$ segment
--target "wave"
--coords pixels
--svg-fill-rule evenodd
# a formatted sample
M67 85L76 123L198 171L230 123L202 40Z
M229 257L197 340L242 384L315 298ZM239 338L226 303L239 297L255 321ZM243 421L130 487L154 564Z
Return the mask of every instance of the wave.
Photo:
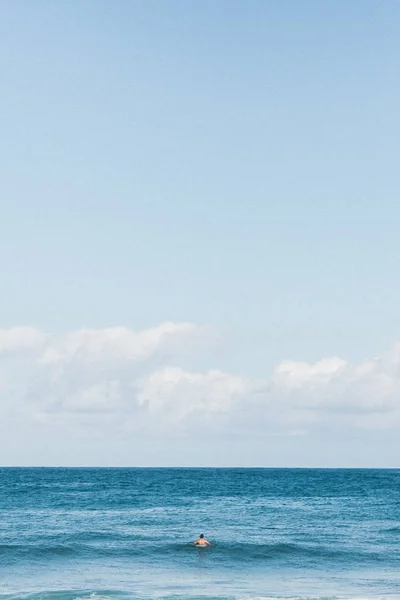
M218 543L204 551L214 553L238 562L252 562L260 560L285 560L289 561L293 559L300 562L309 560L323 563L324 559L328 561L336 561L349 563L353 560L359 562L379 561L383 559L387 560L387 555L381 556L380 552L369 549L361 551L350 550L317 544L307 544L281 542L264 544L246 543ZM175 545L173 547L176 552L184 552L196 550L203 552L204 550L195 547L191 544L186 545Z
M91 590L86 590L75 589L71 590L46 590L30 593L0 594L0 600L148 600L148 597L127 591L112 589L114 590L100 589L95 591ZM184 595L153 596L153 600L377 600L376 596L330 595L311 596L307 595L275 596L271 595L265 596L205 595L184 594ZM400 600L400 594L391 594L387 596L379 594L379 600Z
M400 526L394 526L386 529L382 529L381 532L387 534L400 534Z
M228 561L234 563L252 562L265 560L274 561L280 560L306 562L310 560L316 560L323 563L324 559L331 561L349 562L353 559L358 562L379 561L388 556L382 557L379 551L368 550L358 551L330 547L319 545L310 545L280 542L267 544L247 543L234 543L222 542L206 548L199 548L190 543L182 544L172 543L166 544L159 540L131 540L127 544L127 536L121 536L119 540L105 541L100 538L96 541L95 537L85 543L71 542L63 544L46 541L39 543L0 544L0 555L2 562L13 563L26 560L37 560L88 559L92 560L98 558L139 558L165 561L182 559L186 555L201 552L215 557L219 560Z
M0 594L0 600L129 600L133 599L131 593L125 591L115 590L99 590L95 591L91 590L84 590L74 589L72 590L45 590L37 592L29 593Z

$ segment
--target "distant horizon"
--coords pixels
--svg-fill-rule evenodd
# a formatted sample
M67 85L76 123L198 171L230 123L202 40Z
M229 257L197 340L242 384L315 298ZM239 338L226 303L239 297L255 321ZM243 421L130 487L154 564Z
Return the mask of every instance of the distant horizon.
M0 465L0 469L88 469L151 469L155 470L160 469L170 469L183 470L217 469L224 470L233 469L237 470L242 469L291 470L400 470L400 467L370 467L366 466L362 467L350 466L312 466L308 467L304 466L282 466L278 467L272 466L136 466L130 465L112 466L88 465L84 466L58 465Z

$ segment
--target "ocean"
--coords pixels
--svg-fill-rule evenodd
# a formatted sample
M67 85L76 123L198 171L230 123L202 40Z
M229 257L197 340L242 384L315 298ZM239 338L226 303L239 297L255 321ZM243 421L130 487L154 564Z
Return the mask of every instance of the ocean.
M400 470L304 469L59 468L2 468L0 474L0 600L220 600L390 598L400 598ZM201 532L214 544L210 549L198 549L192 542Z

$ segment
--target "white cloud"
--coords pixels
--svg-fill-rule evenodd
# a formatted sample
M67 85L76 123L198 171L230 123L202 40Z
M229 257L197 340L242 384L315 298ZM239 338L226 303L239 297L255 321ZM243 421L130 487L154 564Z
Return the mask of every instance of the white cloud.
M340 419L353 425L373 427L374 420L377 427L396 427L400 425L400 357L399 346L395 345L385 356L353 365L338 358L324 359L313 364L290 362L286 361L277 367L273 377L275 394L283 396L286 402L299 410L307 410L319 418Z
M294 390L299 389L306 385L316 386L330 383L334 378L340 375L346 367L347 362L337 357L332 358L325 358L313 364L308 363L285 360L276 368L274 378L277 385L281 385L285 388Z
M12 353L12 352L36 350L40 348L44 343L46 339L46 335L33 327L24 327L20 326L7 329L0 329L0 354Z
M254 435L295 436L294 432L306 433L324 421L350 428L396 428L400 426L400 345L396 345L384 356L354 364L337 357L324 358L314 363L285 360L278 365L272 374L256 381L215 368L207 370L188 369L183 365L190 349L212 345L214 341L212 330L187 323L166 323L157 327L137 332L124 327L79 331L57 336L47 336L34 328L18 327L0 332L0 348L3 358L0 398L0 416L52 424L57 428L82 426L96 430L113 428L123 432L185 431L189 433L200 426L204 436L209 432L234 433L250 437ZM3 357L13 354L12 364Z
M191 373L175 367L171 367L155 372L142 382L138 396L139 404L147 406L150 413L162 414L164 418L181 418L193 413L199 413L204 415L227 411L231 409L235 398L244 398L247 392L251 392L251 385L242 378L234 375L215 370L202 373Z
M204 334L205 329L189 323L176 323L166 322L157 327L138 332L133 331L125 327L115 327L95 330L85 329L74 332L53 340L44 353L40 360L45 364L60 364L73 360L81 361L85 363L115 361L134 361L145 360L157 352L171 353L182 345Z

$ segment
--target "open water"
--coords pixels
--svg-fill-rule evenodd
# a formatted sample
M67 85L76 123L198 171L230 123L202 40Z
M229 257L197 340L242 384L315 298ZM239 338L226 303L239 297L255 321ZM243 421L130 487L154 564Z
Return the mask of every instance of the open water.
M400 470L240 469L124 469L0 468L0 600L254 600L279 598L306 599L388 598L400 600ZM201 532L214 543L211 549L198 549L191 543Z

